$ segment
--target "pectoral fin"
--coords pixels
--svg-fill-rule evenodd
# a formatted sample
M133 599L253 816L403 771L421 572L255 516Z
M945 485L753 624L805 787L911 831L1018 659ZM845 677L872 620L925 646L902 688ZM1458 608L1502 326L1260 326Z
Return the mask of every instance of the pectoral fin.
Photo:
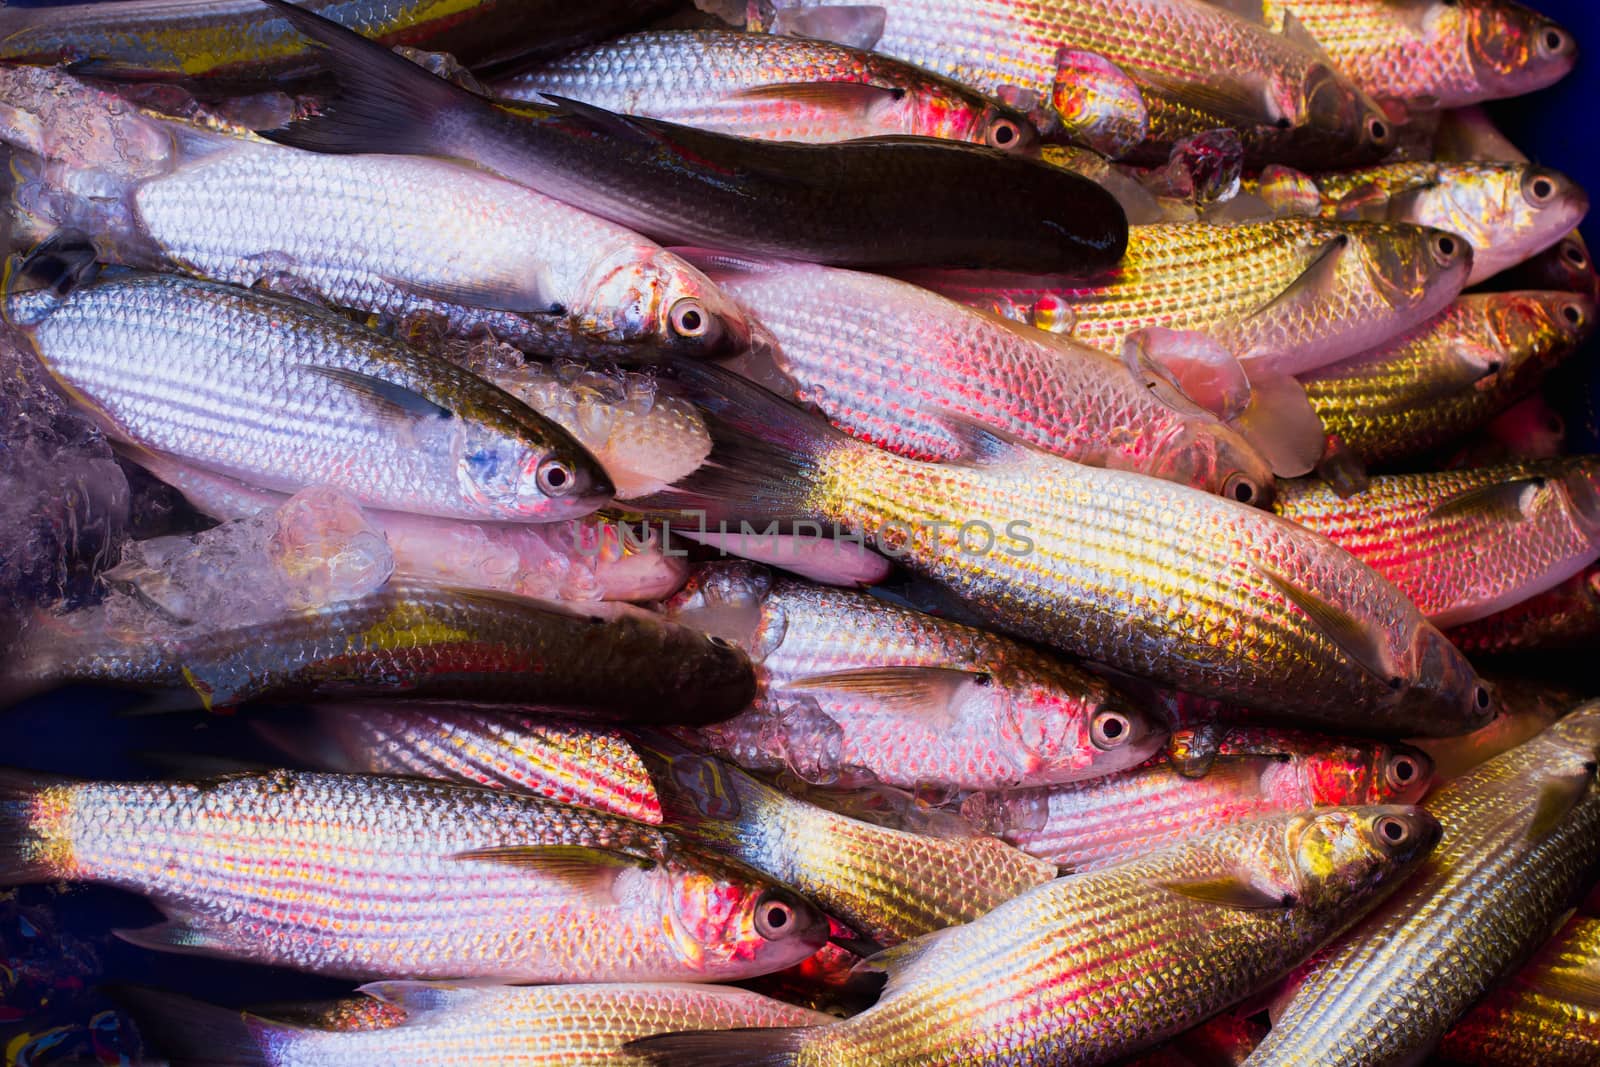
M1528 830L1529 840L1538 841L1548 836L1585 797L1595 781L1595 768L1593 763L1565 775L1553 776L1541 784L1538 802Z
M957 713L957 698L972 687L990 684L989 676L985 673L956 668L918 667L876 668L836 672L799 678L788 683L786 688L807 691L821 691L866 696L901 709L953 720Z
M358 396L383 417L398 419L443 419L452 417L452 412L403 385L348 369L301 365L308 372L337 383Z
M1301 588L1258 562L1255 567L1284 597L1301 609L1327 638L1373 676L1386 683L1397 674L1390 666L1386 652L1373 632L1341 607L1330 603L1311 591Z
M1542 489L1547 481L1537 476L1468 489L1441 500L1430 510L1429 519L1463 518L1489 521L1522 522L1528 514L1525 505L1529 489Z
M878 106L904 99L904 89L856 82L815 82L811 83L782 83L745 89L732 94L737 99L757 101L770 100L795 102L853 117L866 115Z
M1298 899L1291 893L1263 888L1241 875L1223 875L1215 878L1166 881L1158 883L1161 888L1180 896L1219 907L1243 910L1280 910L1294 907Z

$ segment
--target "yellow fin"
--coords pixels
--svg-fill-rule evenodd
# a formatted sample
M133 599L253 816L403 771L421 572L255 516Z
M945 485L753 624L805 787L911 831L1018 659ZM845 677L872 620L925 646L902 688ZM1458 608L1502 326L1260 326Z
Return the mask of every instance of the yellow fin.
M1293 907L1298 901L1292 893L1271 891L1237 875L1225 875L1212 878L1166 881L1158 883L1162 889L1196 901L1221 907L1244 910L1281 910Z

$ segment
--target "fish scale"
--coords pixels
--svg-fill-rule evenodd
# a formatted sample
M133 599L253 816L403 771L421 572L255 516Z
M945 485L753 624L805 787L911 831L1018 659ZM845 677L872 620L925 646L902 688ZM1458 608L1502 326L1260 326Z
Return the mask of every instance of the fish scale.
M640 823L526 796L402 779L279 771L195 783L51 783L31 791L24 855L33 878L97 881L146 894L170 916L166 925L125 935L144 945L224 955L339 977L494 977L532 981L703 980L752 976L805 958L820 942L817 917L755 875L700 855L667 832ZM507 846L601 850L635 858L616 867L577 868L576 876L463 853ZM767 899L794 909L793 937L769 940L752 928L752 911Z

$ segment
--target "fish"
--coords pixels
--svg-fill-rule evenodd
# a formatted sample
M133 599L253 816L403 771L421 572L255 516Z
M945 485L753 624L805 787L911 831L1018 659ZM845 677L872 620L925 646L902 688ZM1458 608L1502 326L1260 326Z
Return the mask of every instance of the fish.
M1188 836L1270 815L1334 806L1419 803L1432 781L1432 760L1420 749L1397 742L1386 743L1271 730L1264 737L1236 747L1225 740L1213 765L1200 777L1185 776L1173 762L1157 761L1113 776L1005 796L1005 803L1014 810L1043 812L1043 820L1023 820L1000 835L1024 851L1062 866L1076 875L1108 867L1181 842Z
M410 707L377 703L322 705L312 709L310 722L298 728L271 718L253 724L274 746L319 769L336 772L424 777L526 793L565 804L578 805L652 825L662 824L662 805L643 761L622 732L596 723L564 719L537 708L429 704Z
M1600 1059L1600 1008L1596 992L1600 987L1600 920L1573 918L1501 987L1489 993L1444 1035L1439 1052L1452 1063L1487 1067L1585 1067Z
M225 1063L248 1067L295 1064L347 1064L402 1063L416 1067L566 1067L603 1062L626 1063L619 1047L630 1039L656 1033L698 1028L819 1025L835 1018L739 988L707 984L669 983L611 983L523 986L401 980L363 984L354 1011L364 1003L395 1011L399 1018L354 1028L227 1010L177 996L142 990L123 991L144 1032L178 1064Z
M405 778L278 771L189 782L78 782L7 773L0 791L0 881L11 884L68 880L117 886L149 897L167 917L161 925L119 934L139 947L244 960L340 978L476 978L536 982L695 981L735 980L782 968L811 954L827 939L827 920L803 899L742 866L692 845L661 828L521 794Z
M774 384L815 408L851 435L913 459L954 460L968 457L973 425L1076 462L1143 473L1259 505L1271 500L1273 468L1242 435L1160 379L1154 384L1107 354L960 304L896 279L807 264L719 258L703 261L721 289L751 314L768 345L744 362L751 377ZM1314 434L1320 455L1321 427Z
M1090 53L1114 65L1139 88L1148 114L1148 138L1129 158L1165 164L1169 147L1186 136L1222 127L1238 128L1251 157L1260 162L1326 161L1384 154L1396 134L1389 119L1306 40L1273 33L1198 0L1063 0L1044 6L1019 0L877 0L884 20L872 48L953 78L991 95L1018 94L1049 102L1072 83L1073 55ZM831 8L824 6L791 22L792 29L809 36L830 36L816 26Z
M1041 162L962 142L917 138L868 138L828 145L749 140L610 111L560 97L540 105L497 103L442 80L372 42L280 0L265 0L324 48L340 88L319 114L267 133L274 140L319 152L438 156L465 161L669 244L734 250L869 268L902 265L986 267L1054 273L1090 271L1116 263L1126 244L1126 219L1113 197L1092 182Z
M1108 684L1091 674L1002 637L886 603L867 593L814 586L777 576L748 564L729 562L697 570L684 590L662 605L666 619L719 636L749 653L758 675L759 694L748 711L701 736L711 749L752 770L791 767L808 780L848 784L863 775L891 785L939 784L962 789L989 789L1081 779L1137 765L1160 747L1166 735L1158 719L1141 713Z
M1127 255L1117 267L1079 281L1015 278L994 274L918 271L904 276L961 302L986 309L1116 354L1131 334L1154 327L1207 332L1239 360L1295 376L1361 354L1416 326L1443 310L1460 292L1471 269L1472 250L1462 238L1439 231L1404 225L1297 218L1224 226L1207 223L1163 223L1131 227Z
M822 143L877 136L921 136L963 141L1024 155L1037 151L1038 135L1027 115L955 82L882 55L824 41L717 29L644 31L576 50L535 69L492 84L492 93L501 100L538 104L549 94L594 105L618 114L642 116L726 134L759 139Z
M943 928L974 920L1015 896L1056 876L1056 865L1030 857L989 835L937 836L907 832L850 818L773 788L728 763L657 738L644 737L639 746L662 801L666 822L685 836L731 856L796 890L874 944L886 947Z
M0 61L51 64L93 64L84 68L128 78L214 79L235 85L306 77L317 72L315 55L286 19L251 0L114 0L85 9L69 3L13 4L0 11ZM452 54L468 65L493 68L530 55L557 54L569 48L639 24L672 9L668 0L607 0L577 8L559 0L532 3L480 0L448 5L424 0L391 0L354 4L340 0L308 0L307 7L388 45L418 46Z
M875 957L889 981L876 1005L850 1019L815 1028L687 1033L640 1039L625 1047L655 1063L726 1067L736 1064L946 1064L989 1065L1036 1063L1083 1065L1114 1061L1176 1034L1267 985L1399 886L1438 842L1439 826L1424 810L1410 806L1375 806L1281 815L1207 834L1104 871L1061 879L1028 891L972 923L928 935Z
M1307 963L1269 1035L1246 1062L1251 1067L1315 1063L1331 1067L1390 1064L1425 1055L1490 987L1535 949L1586 887L1600 842L1600 792L1595 789L1595 762L1600 753L1600 704L1581 706L1539 735L1434 793L1426 807L1444 829L1443 842L1420 872L1344 938Z
M172 275L131 272L73 285L64 297L49 289L7 294L10 316L59 385L89 411L109 437L136 451L158 452L262 489L288 494L317 483L345 488L363 507L485 521L550 521L586 515L608 502L614 492L603 469L567 431L481 379L328 311L285 298ZM48 241L30 262L52 262Z
M1548 86L1570 73L1579 53L1573 36L1554 21L1510 0L1211 0L1230 11L1251 17L1269 29L1282 30L1288 22L1296 22L1361 89L1377 100L1399 104L1403 112L1426 112L1526 94Z
M1434 318L1379 349L1300 377L1308 399L1329 434L1337 436L1346 450L1367 464L1383 464L1409 458L1466 435L1532 391L1547 374L1592 334L1596 320L1595 301L1577 294L1550 291L1464 294Z
M1476 285L1546 250L1572 231L1588 212L1588 197L1582 187L1560 172L1519 161L1449 162L1396 162L1359 170L1318 174L1308 179L1314 202L1302 193L1292 195L1307 202L1284 205L1299 213L1334 219L1353 219L1421 225L1452 232L1466 239L1473 248L1473 262L1467 285ZM1265 180L1245 185L1245 191L1272 196Z
M267 697L366 696L546 704L602 717L639 714L679 722L710 721L746 707L756 690L748 658L730 645L637 609L604 611L597 604L574 607L501 594L462 591L394 579L375 593L311 610L233 626L175 625L168 619L121 615L97 608L39 620L6 663L0 693L19 696L72 681L170 690L174 702L210 709Z
M1593 647L1600 639L1600 564L1591 566L1548 591L1478 621L1451 628L1449 636L1462 650L1473 656L1501 655L1530 650Z
M1578 456L1543 462L1501 465L1468 470L1373 477L1367 490L1342 499L1330 486L1312 479L1284 485L1274 506L1278 514L1334 541L1393 581L1436 626L1449 627L1483 618L1553 588L1600 559L1600 458Z
M1500 696L1500 712L1492 722L1476 731L1454 738L1419 739L1417 743L1433 761L1435 784L1443 785L1470 772L1485 763L1524 743L1545 730L1579 703L1580 692L1557 682L1537 681L1529 678L1494 677L1493 681Z
M1592 300L1600 301L1600 275L1596 274L1591 256L1579 231L1573 231L1550 248L1498 277L1495 281L1497 288L1551 289L1583 294Z
M975 465L908 461L852 439L792 404L714 365L681 361L662 369L673 388L702 407L716 442L708 464L666 492L632 502L642 512L680 522L691 513L705 524L811 524L870 543L989 626L1156 682L1320 725L1360 725L1361 732L1421 736L1467 732L1492 718L1494 698L1459 652L1387 580L1321 536L1248 505L1135 474L1087 467L990 439Z
M18 240L29 245L63 229L89 233L104 262L175 271L242 286L270 284L301 298L396 318L419 313L440 314L458 335L483 331L545 355L563 351L589 356L644 346L721 358L745 349L750 333L739 312L697 269L628 229L502 179L433 159L326 155L293 151L203 114L204 125L134 108L116 94L91 87L62 70L22 67L0 70L0 138L14 147L10 192Z

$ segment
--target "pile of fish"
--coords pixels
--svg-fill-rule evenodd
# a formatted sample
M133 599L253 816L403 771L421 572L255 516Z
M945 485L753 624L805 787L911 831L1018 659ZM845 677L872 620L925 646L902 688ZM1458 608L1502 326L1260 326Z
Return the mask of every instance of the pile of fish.
M214 957L301 976L303 1000L266 1006L122 987L116 1011L63 1017L97 982L84 952L52 933L72 995L30 993L52 962L0 967L0 1035L12 1061L264 1065L1336 1065L1600 1063L1600 870L1600 690L1551 685L1528 653L1600 647L1600 460L1553 443L1540 391L1594 332L1600 288L1577 229L1589 202L1575 182L1522 156L1478 105L1550 86L1577 62L1571 35L1513 0L709 0L658 0L113 0L0 7L0 138L8 264L0 297L0 705L0 887L0 947L43 939L84 882L143 895L164 921L115 934L142 952ZM68 721L100 700L132 701L142 723L231 720L248 740L230 755L168 752L144 778L46 774L12 724L48 706Z

